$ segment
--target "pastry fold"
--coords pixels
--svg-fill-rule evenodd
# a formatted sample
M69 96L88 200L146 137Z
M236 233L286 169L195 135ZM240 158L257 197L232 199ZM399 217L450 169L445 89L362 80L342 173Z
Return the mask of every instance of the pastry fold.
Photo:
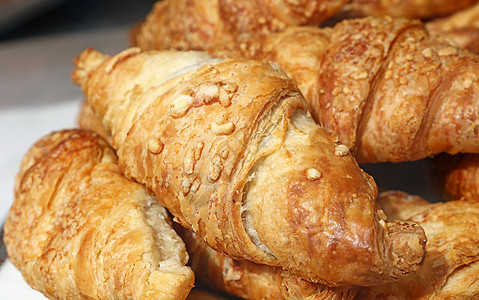
M47 297L53 299L185 299L194 283L194 273L186 265L188 258L184 243L174 230L166 210L160 206L156 198L148 193L143 186L127 179L119 172L115 152L96 135L80 130L65 130L52 133L38 141L25 156L15 182L15 198L4 227L5 233L4 238L9 258L20 271L29 285L43 293Z
M379 203L390 219L406 219L416 221L424 228L428 240L426 249L427 255L421 270L394 283L364 288L360 288L357 299L472 299L477 299L479 295L479 234L479 201L464 201L458 200L432 204L417 196L411 196L401 192L393 192L382 193L379 199Z
M368 285L395 280L419 269L424 256L425 239L423 229L413 222L386 222L375 201L377 188L372 178L361 170L347 148L329 135L309 116L307 104L294 82L276 66L264 62L244 60L213 60L203 53L147 51L131 48L109 58L95 50L87 49L75 59L74 81L81 86L89 103L112 138L112 143L117 152L121 170L129 177L146 185L170 211L178 222L204 239L211 247L232 257L285 268L295 275L310 281L334 285Z

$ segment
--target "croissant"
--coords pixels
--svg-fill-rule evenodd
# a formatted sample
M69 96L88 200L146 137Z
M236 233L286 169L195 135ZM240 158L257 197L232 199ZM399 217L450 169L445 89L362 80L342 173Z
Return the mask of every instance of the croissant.
M352 0L343 7L336 18L355 18L369 16L382 16L401 17L413 19L419 18L422 19L429 19L435 17L448 15L471 6L478 2L477 0L459 0L455 1L445 0L405 0L401 1L391 0Z
M459 11L449 16L432 20L426 23L426 27L428 31L436 35L441 35L446 37L453 41L459 47L474 53L479 54L479 3L475 4L475 5Z
M427 255L422 268L418 272L393 283L363 288L359 289L357 299L454 299L477 299L479 295L479 234L479 202L457 200L444 203L432 204L417 196L411 196L401 192L392 191L381 194L378 201L383 210L389 213L388 218L392 219L401 218L419 222L424 229L428 238L427 247ZM398 212L397 216L393 212Z
M424 256L425 240L422 228L411 222L384 222L384 216L375 203L377 188L372 178L360 169L346 147L327 134L308 114L306 103L294 82L275 66L265 62L242 60L213 60L198 52L141 51L135 47L108 58L95 50L87 49L75 59L74 82L80 84L90 104L112 138L112 143L118 154L120 167L127 176L147 185L183 226L195 232L214 249L237 259L248 259L257 263L283 267L306 280L334 285L367 285L394 280L419 269Z
M449 155L440 155L434 158L432 174L439 192L445 200L450 200L464 198L473 201L479 201L479 156L476 154L467 154Z
M344 287L332 288L324 285L312 283L292 275L280 268L257 264L246 260L234 260L212 249L200 238L192 232L183 228L177 227L176 230L184 240L190 257L190 264L196 276L216 289L219 289L231 295L247 299L353 299L358 289L354 287ZM80 127L94 131L105 132L100 120L96 116L86 100L84 101L78 118ZM197 289L193 289L187 299L191 299L196 292L201 299L206 297Z
M340 141L350 148L358 162L363 163L391 161L395 162L416 160L440 153L479 152L479 140L475 121L479 116L479 57L456 48L444 40L429 35L420 21L385 17L350 20L339 23L333 28L291 27L280 33L259 34L254 37L241 40L236 44L228 44L223 47L204 49L216 56L239 58L243 57L276 62L296 81L311 106L313 117L331 133L339 135Z
M188 230L178 230L184 241L190 254L190 264L195 273L198 278L215 288L244 299L307 299L311 300L318 299L353 299L357 292L357 287L329 287L325 285L315 283L311 283L294 276L280 268L257 264L246 260L234 260L225 255L214 250L210 247L200 238L192 232Z
M213 48L217 45L232 43L239 37L249 36L258 32L278 32L295 25L319 24L333 15L346 4L349 0L312 0L290 1L284 0L272 1L250 0L237 1L231 0L165 0L156 2L151 11L147 16L145 21L139 25L135 26L134 31L130 38L132 43L140 45L145 48L160 49L196 50L205 49L204 47Z
M15 198L4 227L4 238L9 258L20 271L28 284L51 299L124 299L128 298L147 299L185 299L194 283L194 273L186 265L188 258L184 243L174 230L165 209L140 184L132 182L121 175L117 163L117 159L112 149L96 135L80 130L65 130L52 133L38 141L25 156L15 182Z

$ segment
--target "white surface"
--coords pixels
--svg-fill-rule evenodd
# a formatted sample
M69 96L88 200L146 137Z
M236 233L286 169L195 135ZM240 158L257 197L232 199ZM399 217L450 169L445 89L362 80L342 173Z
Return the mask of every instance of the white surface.
M13 200L13 191L14 179L23 156L37 140L53 131L68 128L75 126L79 105L83 98L81 90L71 82L70 73L73 67L72 60L85 48L92 47L109 54L113 54L127 47L127 38L129 27L90 32L78 32L66 35L60 35L17 41L9 43L0 44L0 226L2 226L9 209ZM43 295L33 290L25 283L18 270L8 261L0 265L0 300L46 299Z
M0 112L0 140L4 146L0 147L0 190L2 195L0 203L0 219L4 220L7 212L13 200L13 192L14 178L20 163L23 156L36 140L51 132L51 131L74 127L77 113L79 109L80 99L75 99L57 103L49 104L39 107L9 108L5 109Z
M21 274L13 265L8 259L1 265L0 270L0 283L1 299L6 300L22 299L31 300L43 300L48 299L39 292L31 288L23 279Z

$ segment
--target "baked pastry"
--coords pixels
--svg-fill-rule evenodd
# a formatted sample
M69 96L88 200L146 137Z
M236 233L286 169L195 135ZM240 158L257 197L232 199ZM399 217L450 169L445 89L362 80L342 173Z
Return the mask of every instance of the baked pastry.
M432 204L417 196L412 196L399 192L386 192L379 197L379 202L384 211L389 212L388 218L393 219L410 217L407 219L419 222L424 229L428 238L426 259L421 270L394 283L364 288L360 288L357 299L477 299L479 295L479 234L479 202L457 200L443 203ZM398 215L394 215L394 211L398 212Z
M105 141L111 145L111 138L110 134L106 131L101 122L101 121L95 113L92 107L88 103L85 99L81 104L79 114L78 112L77 121L78 127L84 130L94 132L98 135Z
M479 140L475 120L479 115L479 58L471 53L462 51L445 40L430 36L420 21L385 18L366 18L341 22L331 29L304 28L292 29L272 36L246 41L229 56L268 60L277 62L299 85L311 106L314 118L330 132L338 134L341 142L346 143L359 163L412 161L440 153L477 152ZM295 60L295 53L301 53ZM298 51L304 48L305 52Z
M237 38L250 36L259 32L279 32L290 26L312 24L319 24L333 15L346 4L349 0L310 0L290 1L282 0L272 1L250 0L237 1L233 0L165 0L156 2L143 23L134 27L134 34L130 36L132 44L146 49L164 49L173 48L179 50L200 50L230 43L234 43Z
M413 19L419 18L422 19L429 19L440 16L445 16L471 6L478 2L475 0L459 0L455 1L445 0L405 0L401 1L389 0L353 0L346 4L338 14L343 18L355 18L369 16L384 16L401 17Z
M440 155L434 158L432 166L433 166L432 175L435 181L437 189L445 200L451 200L463 198L473 201L479 201L479 155L466 153L467 154L447 155Z
M194 271L197 278L213 287L243 299L305 299L312 300L319 299L344 300L348 299L352 300L357 292L358 287L331 287L316 283L311 283L295 276L280 268L257 264L247 260L235 260L225 255L214 250L210 247L200 238L191 231L184 229L178 231L184 240L190 255L190 265Z
M350 148L359 163L412 161L442 153L477 152L479 148L478 125L473 121L479 118L479 57L457 48L444 39L430 36L419 20L383 18L367 18L343 21L333 28L291 27L280 33L262 33L211 48L206 43L204 49L217 57L244 58L276 62L295 80L308 101L312 110L313 117L331 133L339 135L340 141ZM163 46L167 48L176 47L172 44ZM164 37L151 35L152 39Z
M426 23L426 28L433 34L446 37L451 40L459 47L465 49L474 53L479 54L479 3L475 4L475 5L459 11L451 15L445 17L432 20Z
M50 134L37 142L25 156L15 182L15 198L4 227L4 238L9 258L20 271L28 284L51 299L123 299L127 298L148 299L185 299L194 283L194 273L186 266L188 255L183 242L173 229L166 210L160 206L156 198L148 193L143 186L127 179L120 173L114 151L97 136L82 130L65 130Z
M309 282L295 276L280 268L257 264L247 260L234 260L212 249L200 238L192 232L179 226L174 229L179 233L186 245L190 258L189 264L192 268L196 277L214 288L244 299L339 299L354 299L357 289L356 287L342 287L332 288L325 285ZM93 112L87 101L84 101L78 118L80 127L105 132L100 121ZM189 294L188 299L215 299L216 295L205 295L206 291L194 289Z
M419 269L424 256L425 238L422 229L414 223L404 222L385 223L375 201L377 188L372 178L360 169L346 146L339 143L310 118L307 104L293 81L277 67L265 62L242 60L213 60L198 52L143 51L131 48L109 58L95 50L87 49L75 59L74 82L80 84L88 101L112 138L112 143L118 154L120 167L127 176L146 185L183 226L194 231L213 248L237 259L246 259L273 266L280 266L307 280L333 285L367 285L394 280Z

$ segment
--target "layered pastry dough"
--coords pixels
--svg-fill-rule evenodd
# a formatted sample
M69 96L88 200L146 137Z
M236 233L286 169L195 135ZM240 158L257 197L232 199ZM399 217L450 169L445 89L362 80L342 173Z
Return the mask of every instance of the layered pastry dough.
M182 225L192 230L206 241L209 246L234 258L248 259L259 263L286 268L293 274L311 281L334 285L368 285L395 280L419 269L424 256L425 238L422 228L413 222L384 222L385 217L375 202L377 189L373 179L360 169L347 148L332 137L309 116L307 104L293 81L275 66L264 62L241 60L212 60L203 53L142 51L132 48L109 58L95 50L87 49L75 60L74 81L80 84L90 104L112 138L112 143L119 157L120 167L126 175L144 184L151 189Z
M97 136L80 130L66 130L53 133L39 140L25 156L15 183L15 198L4 227L5 233L4 238L10 260L21 272L28 284L52 299L185 299L194 283L194 275L191 269L185 266L188 258L184 243L172 228L167 211L160 206L156 198L147 193L144 187L123 177L118 168L116 156L111 148Z

